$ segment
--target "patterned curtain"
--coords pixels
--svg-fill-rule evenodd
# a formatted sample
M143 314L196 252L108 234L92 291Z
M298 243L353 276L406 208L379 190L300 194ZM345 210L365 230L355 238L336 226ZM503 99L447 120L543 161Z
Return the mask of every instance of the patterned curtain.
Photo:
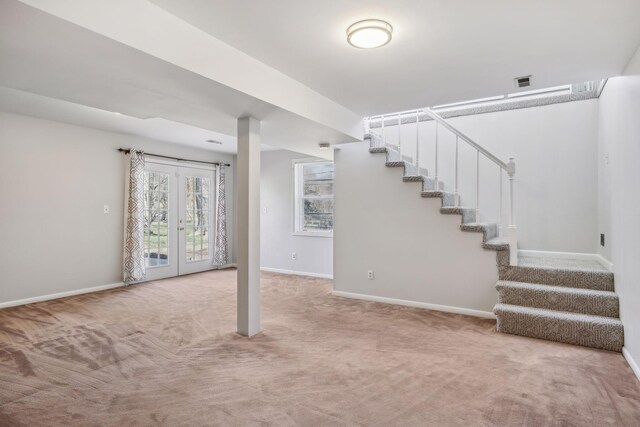
M144 192L145 170L145 159L144 152L140 151L131 150L129 154L129 166L127 169L127 188L125 198L125 227L123 273L123 281L128 284L134 282L144 280L146 276L144 238Z
M228 264L227 232L226 219L226 204L225 181L225 165L220 165L217 169L217 189L216 194L217 198L216 205L216 231L214 247L214 254L213 265L222 266Z

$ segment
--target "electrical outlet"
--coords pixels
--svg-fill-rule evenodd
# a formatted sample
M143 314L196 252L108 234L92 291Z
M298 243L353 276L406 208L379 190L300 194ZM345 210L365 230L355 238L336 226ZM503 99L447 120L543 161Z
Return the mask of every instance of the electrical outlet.
M108 205L104 205L103 208L103 213L105 214L109 214L110 212L110 206Z
M367 275L368 280L373 280L374 278L374 271L372 270L368 270Z
M297 254L296 252L292 252L291 257L292 260L297 260Z
M601 246L605 247L605 234L601 233L603 234L600 234L600 242Z
M263 207L262 209L262 213L265 214L269 213L268 212L268 211L267 207Z

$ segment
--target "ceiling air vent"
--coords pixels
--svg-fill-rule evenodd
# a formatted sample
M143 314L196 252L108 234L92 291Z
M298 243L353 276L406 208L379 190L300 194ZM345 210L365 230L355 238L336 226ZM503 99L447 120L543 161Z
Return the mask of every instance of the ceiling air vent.
M527 76L519 77L514 78L515 86L518 88L522 88L529 87L531 84L531 75Z
M209 140L206 140L206 142L214 144L219 144L219 145L223 144L223 142L211 139L207 139Z

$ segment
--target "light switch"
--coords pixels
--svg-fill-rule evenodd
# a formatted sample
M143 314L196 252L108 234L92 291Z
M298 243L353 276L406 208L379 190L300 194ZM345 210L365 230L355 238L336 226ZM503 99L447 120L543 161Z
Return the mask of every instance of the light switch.
M109 214L110 212L110 206L108 205L104 205L103 208L103 213L105 214Z
M267 207L263 207L262 209L262 213L265 214L267 214Z

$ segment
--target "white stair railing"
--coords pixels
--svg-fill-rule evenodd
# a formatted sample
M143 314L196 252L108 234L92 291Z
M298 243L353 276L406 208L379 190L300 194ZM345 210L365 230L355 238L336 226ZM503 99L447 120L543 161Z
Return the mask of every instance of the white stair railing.
M503 211L503 170L507 174L509 182L508 221L508 242L510 246L510 265L517 265L517 228L515 222L514 207L515 163L514 157L509 157L507 163L501 160L469 137L453 126L440 116L429 108L365 118L365 132L372 132L372 123L379 121L378 127L382 129L378 135L384 147L394 146L387 143L387 138L385 130L385 120L390 117L394 126L394 116L398 128L397 139L398 160L403 160L402 149L402 126L407 124L403 117L409 116L411 125L415 119L416 129L416 139L415 156L410 163L414 164L417 175L421 173L420 165L425 163L420 161L420 134L419 122L430 119L435 122L434 172L433 176L434 188L440 191L439 180L439 143L440 126L455 135L454 189L455 207L460 207L459 176L459 141L461 140L476 151L475 179L476 183L476 222L480 221L480 161L481 155L499 167L499 193L498 228L499 238L504 242Z

